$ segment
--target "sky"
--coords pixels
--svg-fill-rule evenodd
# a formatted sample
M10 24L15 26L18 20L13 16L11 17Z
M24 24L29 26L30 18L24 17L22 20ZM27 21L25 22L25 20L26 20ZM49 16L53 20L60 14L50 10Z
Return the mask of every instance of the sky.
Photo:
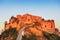
M9 20L11 16L15 16L19 14L20 15L21 14L22 15L28 13L32 15L40 16L45 19L47 20L48 19L53 19L55 22L56 27L59 28L60 28L60 0L0 0L0 32L2 28L3 30L4 28L3 24L4 26L4 21L8 21Z

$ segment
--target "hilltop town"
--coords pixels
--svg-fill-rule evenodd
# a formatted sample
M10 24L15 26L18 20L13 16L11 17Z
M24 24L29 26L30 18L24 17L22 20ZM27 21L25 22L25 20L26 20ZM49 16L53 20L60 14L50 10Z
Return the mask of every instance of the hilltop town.
M54 20L43 20L45 19L41 17L28 14L23 14L25 15L17 15L16 17L12 16L9 21L10 22L5 21L5 31L9 30L10 28L15 29L16 29L17 32L18 32L23 28L25 27L24 31L24 35L28 38L32 35L34 35L38 38L35 40L47 40L49 39L45 38L43 34L44 34L44 32L51 34L52 34L56 35L60 37L60 33L58 29L56 27L55 29L55 24ZM33 26L33 24L34 24L34 25ZM30 25L31 25L31 26L30 27ZM27 26L29 27L26 27ZM3 34L3 33L2 32L2 34ZM18 34L19 33L17 33L17 34ZM2 36L2 38L3 38L3 37ZM16 39L15 38L15 40L16 40ZM60 40L60 39L59 38L59 40Z

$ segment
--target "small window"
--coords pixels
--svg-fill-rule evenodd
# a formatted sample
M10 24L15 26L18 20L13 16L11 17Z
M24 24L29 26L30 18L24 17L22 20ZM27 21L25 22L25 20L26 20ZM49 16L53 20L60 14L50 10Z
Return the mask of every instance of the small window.
M41 27L42 29L42 26Z
M51 27L52 29L52 24Z
M27 20L30 21L30 19Z
M46 25L45 26L46 28Z

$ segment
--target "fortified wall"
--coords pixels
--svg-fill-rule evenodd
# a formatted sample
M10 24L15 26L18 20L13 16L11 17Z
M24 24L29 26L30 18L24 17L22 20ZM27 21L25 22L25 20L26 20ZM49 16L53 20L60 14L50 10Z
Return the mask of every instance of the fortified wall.
M36 35L37 36L42 35L42 31L45 31L50 33L54 33L55 31L55 25L54 20L45 20L41 17L28 14L23 14L25 15L18 15L15 17L12 16L9 21L9 23L5 22L5 30L7 30L11 27L12 28L16 28L16 29L18 32L21 28L22 26L23 28L26 23L27 25L32 23L35 22L40 24L38 25L29 27L24 30L24 34L26 35L30 35L32 33ZM30 32L30 33L29 34L29 32Z

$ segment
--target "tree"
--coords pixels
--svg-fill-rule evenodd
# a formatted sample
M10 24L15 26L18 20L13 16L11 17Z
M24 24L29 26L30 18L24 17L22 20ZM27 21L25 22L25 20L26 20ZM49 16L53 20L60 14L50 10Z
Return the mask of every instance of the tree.
M60 37L58 35L52 34L45 32L43 32L44 37L48 39L49 40L60 40Z
M16 32L16 28L9 28L9 30L4 30L6 31L2 32L1 36L2 34L3 39L8 38L12 39L11 38L13 39L11 40L16 40L18 32L17 30Z
M37 40L37 36L33 34L31 35L27 38L25 34L22 38L22 40Z

